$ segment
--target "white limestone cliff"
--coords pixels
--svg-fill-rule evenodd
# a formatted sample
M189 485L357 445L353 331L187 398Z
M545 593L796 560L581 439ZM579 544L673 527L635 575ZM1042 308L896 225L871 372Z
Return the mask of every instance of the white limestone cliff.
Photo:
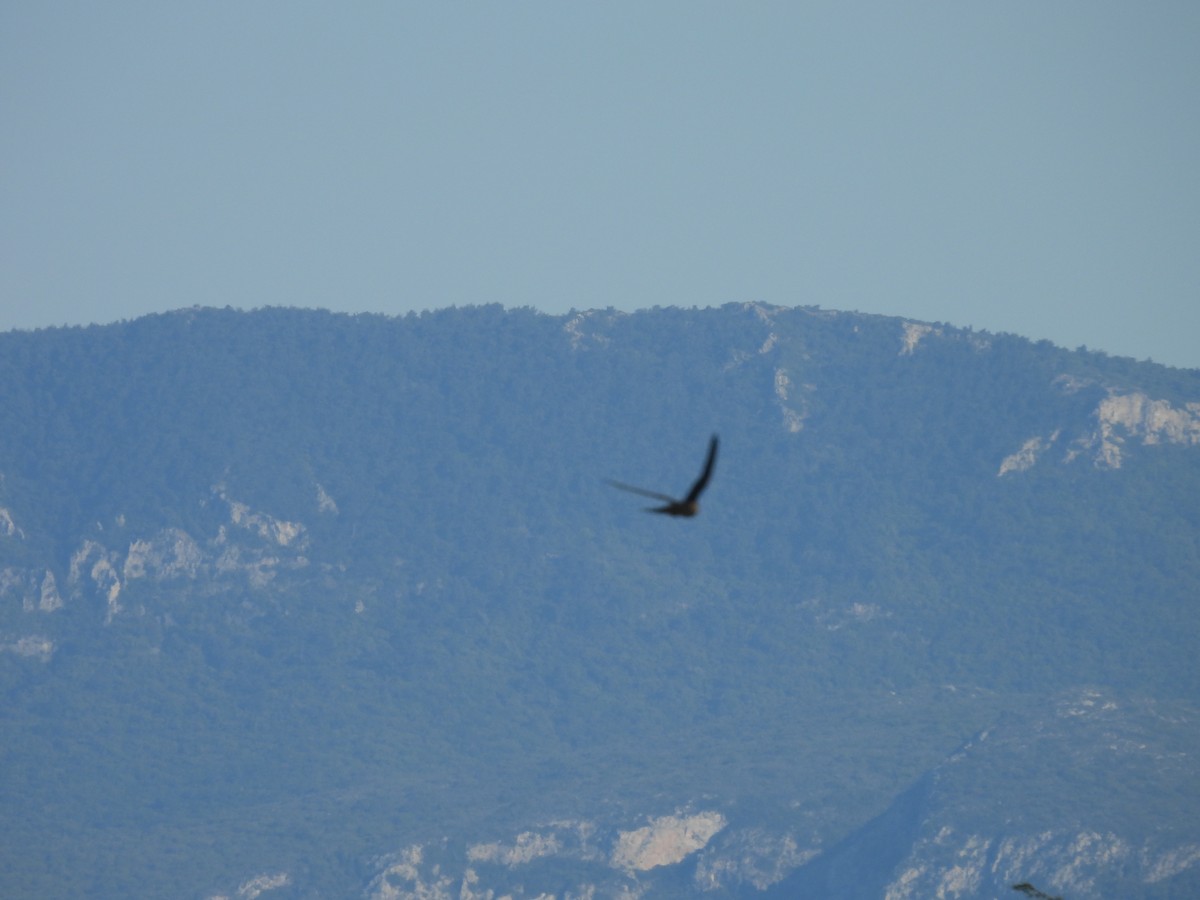
M1150 446L1167 444L1200 445L1200 402L1189 402L1177 407L1162 399L1154 399L1143 392L1122 393L1110 390L1093 411L1090 426L1068 442L1059 459L1063 462L1071 462L1081 457L1089 459L1095 467L1103 469L1119 469L1129 446ZM1058 444L1062 429L1057 429L1048 435L1035 435L1027 439L1021 447L1001 461L997 475L1001 476L1026 471L1046 457L1051 449ZM1064 390L1078 390L1078 385L1065 381Z
M648 825L631 831L620 832L611 859L612 867L638 871L642 871L679 862L689 855L705 847L711 838L726 826L726 820L719 812L711 811L690 815L678 814L651 819Z

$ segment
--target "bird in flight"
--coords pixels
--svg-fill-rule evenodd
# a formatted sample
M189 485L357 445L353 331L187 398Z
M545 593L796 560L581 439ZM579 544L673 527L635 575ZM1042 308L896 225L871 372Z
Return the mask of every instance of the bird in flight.
M1031 897L1041 900L1042 897L1045 900L1063 900L1060 897L1048 895L1027 882L1024 882L1012 885L1012 889L1026 894Z
M620 489L665 502L663 506L646 508L646 511L680 517L694 517L699 511L698 498L707 486L713 470L717 454L718 442L717 436L713 435L710 442L707 458L702 472L684 499L677 499L667 495L610 480L607 483Z

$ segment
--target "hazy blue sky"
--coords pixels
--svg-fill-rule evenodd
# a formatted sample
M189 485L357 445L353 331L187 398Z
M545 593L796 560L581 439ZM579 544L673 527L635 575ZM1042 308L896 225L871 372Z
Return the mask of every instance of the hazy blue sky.
M591 307L705 306L745 300L877 312L1003 331L1178 365L1200 366L1200 2L1184 2L582 3L63 2L8 0L0 12L0 329L109 321L192 305L285 305L393 313L491 301L555 312Z

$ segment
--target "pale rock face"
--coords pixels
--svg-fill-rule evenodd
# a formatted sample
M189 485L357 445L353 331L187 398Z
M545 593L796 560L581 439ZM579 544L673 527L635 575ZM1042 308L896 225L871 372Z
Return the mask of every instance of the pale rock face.
M597 310L591 310L578 313L563 325L563 331L567 336L572 350L580 350L586 340L601 347L610 343L610 338L605 335L597 333L588 329L589 320L602 317L610 322L624 313L618 313L614 314Z
M1038 834L1004 838L998 842L995 861L993 867L996 871L1005 874L1005 878L1015 881L1022 880L1026 874L1034 871L1038 856L1054 839L1053 832L1045 831Z
M607 851L594 823L583 820L552 821L535 830L520 832L511 840L476 843L465 848L465 866L445 862L446 840L441 849L414 845L379 860L380 870L366 894L373 898L477 898L483 900L557 898L634 898L650 895L650 886L640 880L638 873L695 859L694 885L696 894L727 890L732 883L751 884L762 890L780 881L800 865L820 854L820 847L800 848L792 834L771 834L759 829L746 829L733 834L716 847L712 839L727 826L721 813L710 811L693 814L682 813L649 819L647 826L618 833ZM538 863L545 859L584 861L609 867L617 880L600 877L600 884L581 882L563 893L540 894L528 887L505 893L526 878L541 878ZM488 867L502 867L516 876L506 876Z
M254 900L267 891L290 886L292 882L289 873L279 873L271 875L262 875L249 879L240 886L232 897L224 894L210 896L206 900Z
M18 656L26 658L34 658L41 662L48 662L54 654L56 648L53 641L45 637L31 635L20 638L13 643L0 645L0 650L11 652Z
M1063 374L1058 376L1054 379L1054 383L1066 394L1074 394L1096 383L1089 379L1084 379L1068 374Z
M1121 394L1110 391L1093 412L1095 428L1074 439L1064 453L1063 462L1070 462L1085 454L1089 454L1096 468L1116 469L1122 465L1123 450L1127 442L1139 442L1143 445L1171 444L1200 445L1200 403L1190 402L1175 408L1167 400L1155 400L1140 392ZM1029 470L1059 438L1060 430L1047 437L1033 436L1000 463L998 476ZM1078 390L1079 384L1073 381L1063 382L1064 390Z
M279 520L266 514L252 512L246 504L231 501L231 521L236 525L257 532L260 536L281 546L287 546L305 531L302 524Z
M898 355L912 355L920 341L929 334L941 334L941 332L930 325L916 322L905 322L903 326L902 345Z
M51 571L46 570L40 589L40 597L38 605L38 609L43 612L51 612L63 607L63 602L61 596L58 591L55 577Z
M791 872L820 854L820 849L813 847L801 849L791 835L773 836L757 828L743 831L726 840L720 852L699 860L695 876L695 884L701 891L716 891L735 881L747 882L762 891L780 881Z
M1174 408L1166 400L1152 400L1145 394L1140 392L1126 395L1111 395L1102 401L1097 410L1097 417L1102 426L1122 426L1130 432L1143 435L1146 443L1166 442L1191 444L1200 443L1200 403L1188 403L1181 409Z
M991 841L978 836L973 835L968 837L965 843L957 852L960 862L942 873L936 896L940 897L951 896L960 896L978 890L986 864Z
M776 368L774 378L774 393L783 415L783 423L786 430L790 433L796 433L802 430L805 416L804 412L792 408L787 405L790 395L791 381L786 370L782 368Z
M753 311L759 320L769 325L774 325L774 319L771 310L759 303L748 303L743 306Z
M1118 709L1117 703L1094 688L1082 688L1076 694L1062 700L1057 709L1057 716L1065 718L1076 718L1114 711Z
M781 403L787 401L788 397L788 389L790 385L790 379L785 369L777 368L774 374L774 392L776 397Z
M319 483L317 486L317 506L318 512L337 516L339 511L336 503Z
M289 886L291 882L290 876L285 872L272 875L261 875L251 879L239 887L236 896L245 900L254 900L262 894L267 891Z
M807 413L807 405L804 394L798 397L798 405L793 398L793 384L789 371L783 367L774 367L772 388L774 397L782 415L784 429L789 433L798 433L803 429ZM733 349L731 361L724 366L724 372L735 369L757 356L769 356L781 346L779 334L774 330L775 322L771 310L758 303L747 303L742 306L753 312L768 329L761 345L754 352L741 349ZM799 386L802 391L811 392L815 388L812 384L804 383Z
M918 863L897 874L885 891L885 900L923 900L928 897L945 898L976 896L986 882L1010 883L1033 879L1044 890L1063 895L1103 896L1106 876L1115 871L1128 872L1131 867L1141 868L1140 880L1148 884L1171 877L1200 862L1200 846L1192 844L1166 849L1152 848L1149 841L1139 850L1112 832L1049 832L992 839L977 835L958 836L952 829L944 828L934 837L918 844L917 858L949 861L944 865Z
M0 508L0 537L13 537L24 538L24 533L16 525L9 511L4 508Z
M541 835L528 830L518 835L513 845L507 847L499 843L479 844L468 848L468 859L473 862L496 862L510 867L528 863L537 858L558 853L562 848L556 835Z
M115 561L117 556L95 541L86 539L71 559L68 580L69 585L76 590L80 590L89 578L94 590L104 598L106 605L106 624L110 622L122 608L119 602L122 584Z
M300 543L307 531L303 524L278 519L266 513L255 512L247 504L231 499L222 484L213 489L217 496L229 506L231 524L255 532L261 537L284 548L295 542Z
M1200 863L1200 845L1189 844L1163 852L1154 852L1148 847L1142 850L1142 864L1146 871L1145 879L1146 883L1154 883L1172 877L1189 868Z
M1092 832L1084 832L1075 836L1068 846L1067 851L1069 861L1055 870L1053 877L1058 884L1069 885L1077 892L1097 890L1106 870L1123 867L1133 855L1133 847L1113 833L1103 834Z
M506 858L508 852L500 842L492 842L472 845L468 847L467 856L469 861L473 863L486 862L503 862Z
M1153 400L1142 392L1121 395L1111 394L1100 402L1095 413L1098 426L1089 443L1097 448L1096 465L1108 468L1119 468L1121 464L1121 448L1126 438L1141 439L1141 443L1148 445L1167 443L1193 445L1200 444L1200 403L1186 403L1182 409L1173 407L1166 400Z
M62 607L63 602L57 588L57 582L52 572L48 570L22 569L7 567L0 571L0 599L14 593L20 598L23 611L28 612L40 611L45 612L52 612Z
M123 574L126 580L148 577L160 580L176 577L195 577L203 558L203 552L195 540L178 528L166 528L153 540L136 540L131 542L123 567Z
M913 896L913 891L917 882L925 875L925 867L913 867L902 872L886 887L883 900L905 900Z
M444 874L435 866L429 882L422 877L423 846L415 845L395 854L387 868L374 879L368 887L367 896L373 900L460 900L461 892L455 889L456 879Z
M722 369L727 372L737 368L755 357L756 353L736 348L731 351L731 359ZM775 325L774 321L770 311L758 304L743 304L743 308L752 311L758 319L770 329ZM770 354L779 344L779 336L774 330L769 330L765 339L756 351L757 355L764 356Z
M234 544L229 544L216 559L214 565L216 572L224 574L244 573L253 587L262 588L274 579L276 567L282 562L278 557L260 554L248 554L243 558L242 548Z
M611 864L616 868L639 871L676 863L705 846L711 838L725 827L726 821L719 812L705 812L690 816L673 815L652 819L649 825L633 831L619 833Z
M1047 438L1036 436L1027 440L1017 452L1007 457L1002 461L998 474L1002 476L1011 472L1021 472L1032 468L1040 456L1056 442L1060 434L1060 430L1056 430Z
M93 566L90 573L93 580L103 592L107 608L106 621L110 621L122 608L118 601L121 590L121 584L114 566L108 559L99 559Z
M940 899L974 895L981 884L988 860L988 851L992 842L977 835L969 835L964 838L956 838L954 830L944 826L933 838L924 842L929 848L943 848L952 852L953 861L950 865L932 870L926 865L912 866L899 873L884 890L885 900L917 900L932 897ZM938 856L945 856L943 850Z
M306 557L295 552L304 548L307 537L305 526L251 510L246 504L230 501L218 487L218 495L229 504L231 524L245 529L267 541L267 548L247 546L229 538L229 525L221 525L216 536L203 545L180 528L164 528L152 537L131 540L125 553L110 549L95 540L86 538L70 558L67 578L68 594L102 598L106 606L106 625L123 609L120 598L125 586L138 579L166 580L175 578L194 579L209 568L219 575L244 574L253 586L261 588L271 581L281 566L296 568L308 565ZM51 612L64 606L54 574L49 570L18 570L10 567L0 571L0 596L19 592L24 610Z

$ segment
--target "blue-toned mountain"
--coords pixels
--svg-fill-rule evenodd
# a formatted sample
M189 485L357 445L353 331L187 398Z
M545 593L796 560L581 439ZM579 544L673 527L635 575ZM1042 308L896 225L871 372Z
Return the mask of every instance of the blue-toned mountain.
M1143 885L1147 897L1187 896L1200 863L1200 831L1182 810L1200 800L1188 729L1200 695L1200 374L937 324L814 309L735 304L710 310L593 311L562 316L484 306L393 318L291 310L186 310L108 326L0 334L0 682L5 694L1 885L6 895L529 896L858 895L990 896L1011 873L1065 897L1105 896L1104 884ZM605 478L680 495L697 476L712 432L722 448L698 518L664 522ZM1087 728L1063 712L1084 697L1115 697L1115 718ZM854 886L843 871L877 846L880 863ZM1160 750L1106 756L1112 733ZM1016 815L1015 796L1038 799Z

